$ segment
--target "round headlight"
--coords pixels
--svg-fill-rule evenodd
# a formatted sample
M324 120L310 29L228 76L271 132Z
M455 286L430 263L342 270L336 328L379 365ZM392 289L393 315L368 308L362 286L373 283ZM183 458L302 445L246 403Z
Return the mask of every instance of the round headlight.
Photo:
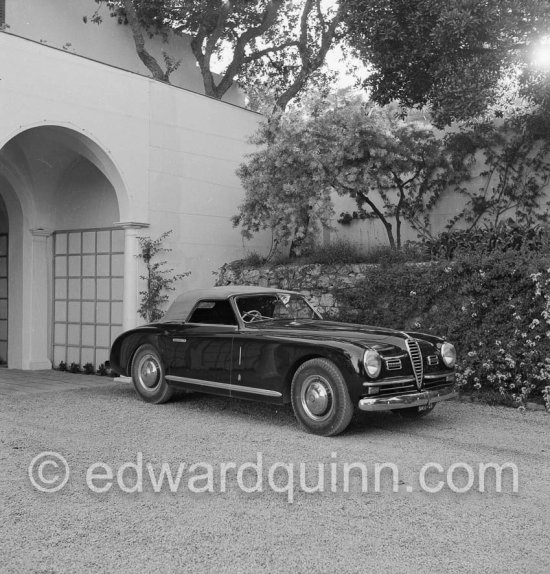
M371 378L375 378L379 375L381 370L382 362L381 358L377 351L373 350L367 350L364 355L363 361L365 369L367 373Z
M441 348L441 354L443 361L446 366L450 368L455 366L456 362L456 352L455 347L451 343L445 342Z

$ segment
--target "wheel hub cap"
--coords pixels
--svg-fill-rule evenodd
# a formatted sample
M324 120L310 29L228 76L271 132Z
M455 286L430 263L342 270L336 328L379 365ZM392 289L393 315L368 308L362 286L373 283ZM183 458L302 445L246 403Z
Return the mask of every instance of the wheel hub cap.
M301 393L301 400L302 406L306 414L312 419L319 421L323 420L329 417L333 409L333 399L329 383L321 376L315 375L307 378L304 382Z
M149 388L153 388L158 382L159 374L159 367L157 363L151 358L147 358L141 363L140 374L140 378L142 382L145 386Z
M310 411L315 415L321 415L326 409L328 405L328 394L325 388L319 383L312 383L309 387L306 393L306 403Z

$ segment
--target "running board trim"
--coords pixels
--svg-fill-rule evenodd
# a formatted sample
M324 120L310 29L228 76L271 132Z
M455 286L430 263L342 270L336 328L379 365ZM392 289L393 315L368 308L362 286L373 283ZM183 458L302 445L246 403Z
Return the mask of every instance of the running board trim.
M177 376L173 375L167 375L165 377L167 381L177 382L221 389L238 392L242 392L271 397L281 397L282 393L275 391L264 389L243 386L226 383L216 382Z

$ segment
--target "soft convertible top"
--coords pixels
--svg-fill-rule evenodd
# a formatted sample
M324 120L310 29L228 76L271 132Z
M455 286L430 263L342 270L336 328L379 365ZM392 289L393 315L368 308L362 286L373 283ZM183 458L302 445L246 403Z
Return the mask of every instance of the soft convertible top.
M166 313L159 322L186 321L198 301L203 300L223 300L234 296L243 295L287 293L294 293L300 296L299 292L258 286L228 285L226 286L214 287L206 289L193 290L180 294L174 301L168 309Z

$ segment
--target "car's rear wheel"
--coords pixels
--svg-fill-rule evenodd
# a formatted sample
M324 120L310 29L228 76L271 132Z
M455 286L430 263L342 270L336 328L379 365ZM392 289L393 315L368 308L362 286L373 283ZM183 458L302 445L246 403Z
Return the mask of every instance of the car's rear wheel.
M158 352L154 346L150 344L144 344L137 349L132 361L131 370L132 380L136 391L143 400L147 402L158 404L166 402L173 396L173 390L166 384L164 367Z
M309 432L324 436L332 436L343 432L349 424L353 415L353 407L345 381L339 369L331 361L321 358L317 358L306 361L298 368L294 376L291 387L291 397L294 413L300 425Z
M414 419L421 418L427 415L432 412L436 405L432 405L428 407L415 407L400 409L393 411L394 413L399 415L405 418Z

